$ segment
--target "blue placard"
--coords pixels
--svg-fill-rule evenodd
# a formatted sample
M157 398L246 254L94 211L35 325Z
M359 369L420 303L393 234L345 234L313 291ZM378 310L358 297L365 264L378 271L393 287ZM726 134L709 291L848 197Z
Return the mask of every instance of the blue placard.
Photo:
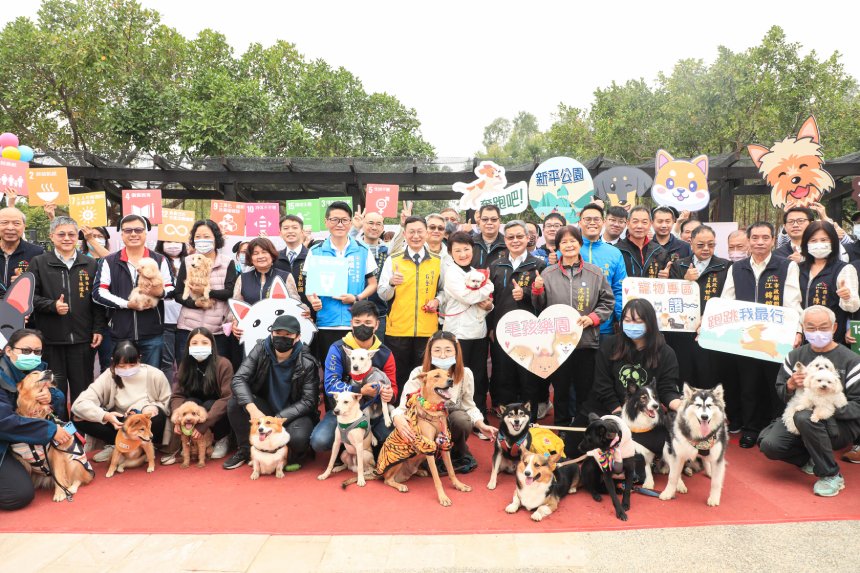
M350 259L346 258L322 256L315 256L311 258L310 265L305 265L306 279L305 293L333 297L348 294L348 276Z

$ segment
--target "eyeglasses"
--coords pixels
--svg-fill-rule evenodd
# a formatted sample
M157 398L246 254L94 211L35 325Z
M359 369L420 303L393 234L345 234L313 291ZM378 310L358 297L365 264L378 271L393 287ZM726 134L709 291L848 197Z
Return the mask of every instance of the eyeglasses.
M349 224L352 220L349 218L327 218L328 222L335 226L341 225L345 226Z
M709 243L696 243L695 246L698 249L702 249L706 248L712 250L714 249L716 245L713 241Z
M584 217L586 218L581 218L581 221L585 223L599 223L603 221L602 217Z
M137 235L141 235L145 233L145 229L141 227L136 227L138 228L124 228L122 229L122 233L128 235L134 234Z
M544 229L549 230L556 229L560 229L563 225L559 223L557 224L546 224L544 225Z
M37 349L29 348L24 348L14 347L12 348L18 351L24 355L28 355L33 354L37 356L42 356L43 348L35 348Z
M78 233L74 233L71 232L67 233L55 233L54 235L58 238L62 239L69 238L74 238L78 236Z
M521 234L519 235L506 235L505 238L506 240L517 241L525 240L526 236Z
M500 217L482 217L481 219L480 217L480 222L485 223L496 223L500 221Z
M430 231L443 231L445 230L445 226L435 225L428 225L427 229Z
M810 221L808 218L796 218L798 219L794 219L788 220L786 221L786 225L789 226L801 225Z

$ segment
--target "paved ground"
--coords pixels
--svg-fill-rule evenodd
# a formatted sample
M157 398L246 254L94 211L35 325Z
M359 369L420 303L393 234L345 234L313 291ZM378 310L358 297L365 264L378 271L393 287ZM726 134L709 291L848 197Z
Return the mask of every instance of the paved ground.
M210 571L225 572L344 572L365 571L406 572L593 571L597 572L740 571L745 573L783 571L826 571L830 573L856 571L860 521L843 521L769 525L701 527L618 531L614 532L436 536L336 536L8 534L0 538L0 571L65 573ZM147 519L144 512L131 518Z

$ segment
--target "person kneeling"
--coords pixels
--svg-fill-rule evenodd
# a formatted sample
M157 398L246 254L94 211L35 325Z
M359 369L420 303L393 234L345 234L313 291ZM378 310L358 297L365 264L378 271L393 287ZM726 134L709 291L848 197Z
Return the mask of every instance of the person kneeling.
M238 446L236 453L222 465L226 469L237 469L251 460L249 438L251 422L265 416L275 416L286 419L284 423L290 436L288 470L298 469L297 463L309 449L309 438L314 425L318 420L318 402L320 381L319 364L300 340L300 325L295 317L287 315L278 316L269 329L271 336L259 341L242 363L232 382L233 397L229 401L227 411L231 427L235 435Z

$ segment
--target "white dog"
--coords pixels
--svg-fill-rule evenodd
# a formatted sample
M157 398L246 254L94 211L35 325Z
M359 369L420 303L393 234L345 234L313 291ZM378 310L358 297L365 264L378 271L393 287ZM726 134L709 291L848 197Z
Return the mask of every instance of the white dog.
M359 348L353 349L344 346L343 349L349 359L350 364L349 373L353 383L361 387L370 384L379 384L379 391L386 387L391 387L391 382L385 373L373 366L372 359L377 350L367 350ZM392 423L391 418L390 404L384 403L381 398L368 408L371 419L379 418L379 414L383 416L386 427L391 427Z
M333 411L337 419L338 426L335 431L335 435L329 464L325 472L318 476L318 480L325 480L332 474L347 468L357 474L357 484L361 487L365 486L365 472L372 472L375 467L373 455L371 447L375 440L371 431L370 420L361 409L360 405L361 395L353 392L334 392L333 396L335 400ZM341 445L345 446L340 458L344 465L334 466Z
M805 366L799 362L795 365L794 371L806 374L802 389L798 388L794 395L788 403L782 417L784 423L789 432L800 435L794 422L794 416L797 412L805 410L812 410L811 421L816 422L828 419L834 415L836 409L847 405L847 399L844 394L839 375L831 361L823 356L819 356Z

